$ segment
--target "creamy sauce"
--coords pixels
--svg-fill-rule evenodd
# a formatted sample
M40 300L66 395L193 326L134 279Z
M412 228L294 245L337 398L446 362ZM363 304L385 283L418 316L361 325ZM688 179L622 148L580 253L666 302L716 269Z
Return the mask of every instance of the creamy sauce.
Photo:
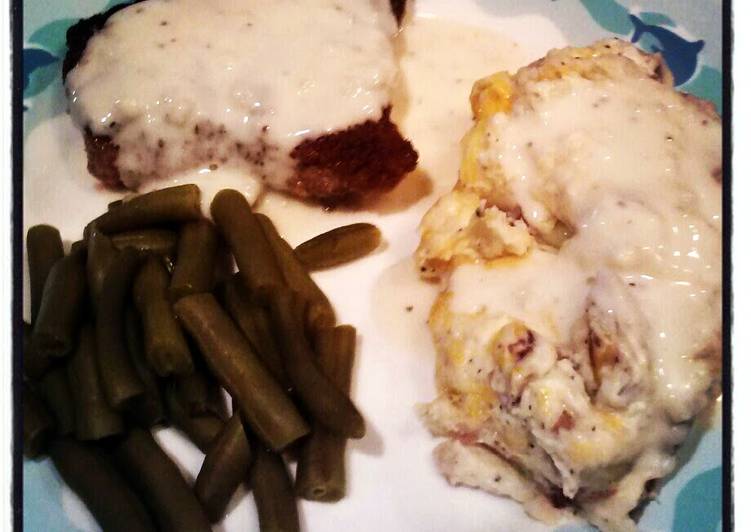
M471 264L459 267L452 276L449 289L452 293L452 311L463 314L470 314L484 310L494 314L509 316L526 324L555 342L567 342L574 323L583 313L586 307L587 277L574 261L547 251L535 250L523 258L502 259L502 263L487 267L480 264ZM541 279L548 279L555 271L555 282L541 282Z
M262 195L264 187L258 180L248 179L247 174L241 169L235 167L210 165L202 168L178 173L165 180L147 182L138 192L142 193L167 187L188 184L195 184L201 189L201 208L205 217L210 218L210 206L214 196L222 189L232 189L241 192L250 205L254 205Z
M70 72L65 83L71 97L71 111L78 122L98 135L110 135L120 148L116 164L126 185L135 188L146 177L162 177L209 162L241 164L262 180L281 189L292 174L291 150L302 141L370 119L378 119L389 102L397 68L391 40L397 29L387 0L340 2L333 0L225 0L217 3L200 0L150 0L127 8L113 15L102 31L92 37L78 66Z
M456 180L460 157L459 142L473 121L468 101L473 82L498 67L513 70L534 59L530 50L509 39L497 31L450 21L430 14L412 17L400 34L397 46L401 75L400 98L395 100L393 116L403 135L411 141L419 154L418 167L393 190L359 212L340 210L327 211L317 206L294 200L273 191L264 194L259 203L259 209L275 220L287 238L299 242L341 224L356 221L371 221L387 231L393 226L395 236L406 232L415 239L418 235L415 228L428 205L452 186ZM410 240L410 245L400 248L399 260L406 259L413 250L417 240ZM416 276L403 276L399 283L420 283ZM561 38L552 32L550 37L553 41Z
M429 321L437 352L438 397L420 411L433 434L487 447L528 472L538 483L557 486L580 507L589 521L604 529L631 529L629 513L641 498L646 480L664 478L675 466L674 448L686 438L688 422L702 411L719 376L721 309L721 128L719 119L651 76L654 63L640 58L631 45L613 40L598 43L589 49L554 52L510 79L499 74L485 81L486 92L472 96L479 109L477 122L466 138L460 177L455 189L441 198L423 219L421 244L416 255L425 277L442 281L444 290L433 306ZM438 465L449 478L472 486L475 473L450 460ZM506 246L512 233L524 229L530 242L523 246Z
M419 153L419 170L429 177L433 187L430 200L445 193L456 181L460 159L460 140L472 123L472 116L468 100L474 81L500 68L514 70L533 59L528 50L494 30L464 25L432 17L415 17L401 33L403 51L400 57L400 66L404 80L406 102L396 102L395 115L400 118L400 127L405 136L412 141Z
M479 160L491 168L500 167L528 225L544 233L558 220L573 228L576 234L562 245L556 262L549 264L545 275L534 260L523 266L530 278L546 279L516 307L545 302L556 312L568 314L557 321L564 329L580 315L584 300L591 297L617 312L618 303L606 285L571 293L571 263L586 277L593 279L601 272L614 272L629 289L629 296L644 322L630 333L646 343L650 353L658 395L676 420L689 416L706 379L697 377L693 357L718 340L721 314L721 186L712 176L721 164L721 126L690 106L674 91L651 80L634 79L593 83L576 77L563 82L542 82L534 85L538 96L530 106L519 105L511 115L495 114L489 130L490 144ZM452 280L452 290L464 300L478 299L500 311L509 312L505 297L487 298L487 287L524 290L507 268L491 269L479 277L462 266ZM565 289L572 297L551 302L551 297ZM571 298L578 298L580 305L572 305ZM539 291L548 292L548 297L540 298Z

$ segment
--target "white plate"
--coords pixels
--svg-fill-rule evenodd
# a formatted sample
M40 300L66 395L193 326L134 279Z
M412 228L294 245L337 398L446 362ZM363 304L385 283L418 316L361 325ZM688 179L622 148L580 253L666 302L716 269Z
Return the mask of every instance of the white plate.
M414 26L405 28L406 50L403 68L411 106L394 109L404 131L420 153L420 168L392 193L363 212L325 212L276 195L266 195L259 207L270 215L293 245L326 229L352 221L369 221L381 227L387 244L374 255L350 265L315 276L334 304L341 321L357 326L359 336L353 395L368 421L368 434L363 440L351 443L348 455L349 486L347 499L335 505L300 503L304 530L411 531L467 531L546 530L544 526L529 519L518 504L473 490L449 487L433 466L431 452L436 443L417 419L414 406L434 397L432 344L424 322L434 295L432 288L417 282L409 259L418 241L417 224L434 199L453 185L458 165L458 141L470 122L468 96L472 81L499 69L514 69L544 54L548 49L569 43L582 44L615 33L628 38L632 29L625 26L629 9L689 39L700 37L707 42L696 70L683 87L719 103L720 0L681 3L681 9L659 0L624 7L611 0L552 1L544 0L418 0ZM29 0L25 6L25 50L47 50L51 63L27 59L31 79L26 91L24 166L24 229L41 222L58 226L67 242L78 239L85 223L103 211L119 194L103 190L87 172L82 137L65 112L59 77L62 34L73 19L103 10L104 0L37 2ZM683 453L688 462L662 490L659 499L648 506L640 525L646 530L712 530L720 525L720 496L721 433L716 420L702 439L698 431ZM62 484L48 461L24 463L24 525L27 530L96 530L96 524L75 496ZM173 430L160 430L157 437L191 480L201 467L202 454ZM255 530L257 526L252 498L246 493L233 499L228 517L217 530ZM238 186L225 174L202 175L223 186ZM671 9L677 26L669 25ZM452 29L450 23L465 25Z

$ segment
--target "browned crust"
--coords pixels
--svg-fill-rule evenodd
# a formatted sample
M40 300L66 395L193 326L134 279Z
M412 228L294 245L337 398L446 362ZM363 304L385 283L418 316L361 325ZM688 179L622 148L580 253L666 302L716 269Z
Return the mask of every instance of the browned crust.
M62 76L64 80L68 73L76 66L82 57L89 39L102 28L110 17L117 12L135 3L140 2L144 0L136 0L116 5L104 12L85 19L81 19L67 30L66 35L66 40L67 50L62 65Z
M416 167L417 155L410 142L402 137L397 127L390 119L390 108L386 108L378 121L367 121L342 130L304 141L295 147L291 155L296 164L296 175L288 181L288 192L298 197L328 205L353 204L370 195L391 190L405 175ZM95 136L88 127L83 132L88 161L88 171L108 187L122 187L123 183L116 165L119 148L108 135ZM69 29L66 36L68 48L63 64L63 79L81 59L89 39L101 29L111 15L129 5L143 0L120 4L103 13L81 20ZM400 21L404 14L406 0L391 0L391 6L395 17Z
M106 136L95 136L88 127L84 132L84 139L87 156L87 168L89 172L107 186L113 188L119 188L123 186L116 163L119 147L113 143L110 137Z
M410 142L404 139L390 118L390 108L386 108L379 121L368 121L353 126L345 130L303 141L292 151L291 156L296 162L296 175L288 183L290 191L296 196L328 204L354 203L371 194L385 192L394 188L404 175L416 167L418 157Z

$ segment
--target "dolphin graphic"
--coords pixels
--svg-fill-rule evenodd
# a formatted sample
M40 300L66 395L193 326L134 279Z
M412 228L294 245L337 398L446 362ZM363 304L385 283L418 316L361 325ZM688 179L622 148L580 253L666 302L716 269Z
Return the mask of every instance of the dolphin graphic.
M721 529L720 525L722 517L722 467L715 467L692 478L679 492L675 501L675 508L672 526L671 530L690 530L713 531Z
M651 44L649 51L653 53L660 52L667 63L673 74L676 86L683 84L691 78L695 71L698 63L698 55L705 45L703 40L692 42L686 40L667 29L654 25L647 24L635 15L628 15L634 27L634 33L631 40L634 44L644 37L649 35L656 44Z
M36 48L24 48L23 53L23 90L25 91L28 87L30 83L32 73L38 69L58 61L58 58L45 50Z

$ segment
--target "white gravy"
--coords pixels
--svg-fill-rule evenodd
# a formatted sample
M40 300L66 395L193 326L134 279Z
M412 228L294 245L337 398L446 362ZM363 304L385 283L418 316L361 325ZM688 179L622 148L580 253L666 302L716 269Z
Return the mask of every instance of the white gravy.
M721 130L719 121L708 120L670 88L639 79L594 83L573 77L564 91L560 81L536 83L539 96L531 106L516 106L510 115L496 114L490 128L490 145L480 157L482 165L503 165L503 172L528 224L545 232L557 218L576 230L575 235L545 261L521 259L518 268L488 268L478 274L476 266L459 266L450 283L459 310L465 310L470 302L481 303L489 309L513 315L549 302L562 327L574 322L588 298L596 299L618 315L617 305L631 304L594 280L603 274L619 277L641 319L635 338L645 343L652 359L653 378L658 400L676 421L692 415L707 380L692 358L717 340L720 331L722 266L721 186L713 177L721 162ZM587 277L594 287L572 291ZM519 280L537 279L537 283L515 282Z
M112 16L103 29L91 39L79 64L69 74L66 81L73 117L96 135L109 135L120 148L116 164L127 187L136 188L145 178L162 177L211 162L243 164L248 171L275 187L284 188L293 168L289 152L302 141L370 119L379 119L390 98L397 67L391 39L398 29L387 0L340 1L336 0L224 0L218 3L201 0L151 0L128 7Z
M291 199L271 190L260 199L259 209L269 215L292 242L299 242L339 225L356 221L372 221L388 234L389 227L395 227L394 236L407 233L417 239L419 220L434 200L452 187L457 177L460 159L460 140L472 123L469 95L474 81L497 69L513 70L535 59L534 53L495 30L451 21L446 18L420 14L406 21L397 42L401 80L399 93L402 97L395 100L392 115L404 136L410 140L419 154L418 167L394 189L364 211L355 212L344 210L326 211L319 207ZM402 249L395 262L406 259L414 250L417 240ZM550 33L551 42L539 45L545 49L562 39L561 35ZM416 274L410 282L420 283ZM408 282L405 275L399 283Z

